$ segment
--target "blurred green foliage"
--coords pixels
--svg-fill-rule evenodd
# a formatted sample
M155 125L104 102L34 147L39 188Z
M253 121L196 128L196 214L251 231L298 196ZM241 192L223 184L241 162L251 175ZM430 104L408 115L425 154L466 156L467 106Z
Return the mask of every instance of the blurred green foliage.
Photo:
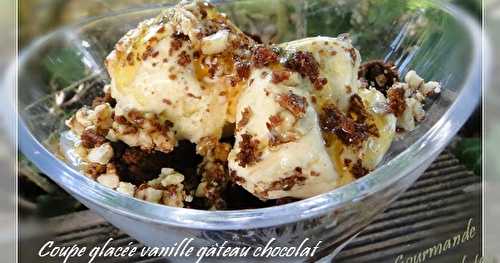
M453 149L453 151L456 156L467 168L471 170L477 175L481 175L482 167L482 147L480 138L462 138L458 142Z

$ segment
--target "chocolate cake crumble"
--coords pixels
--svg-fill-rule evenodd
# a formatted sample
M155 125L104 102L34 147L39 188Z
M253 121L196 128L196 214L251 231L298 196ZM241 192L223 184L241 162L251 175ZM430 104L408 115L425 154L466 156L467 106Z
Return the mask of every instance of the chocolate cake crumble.
M405 91L403 88L397 87L392 87L394 88L390 88L387 92L388 103L389 111L393 113L396 117L400 117L404 112L406 108L405 97Z
M399 75L393 63L389 62L385 62L381 60L375 60L362 64L358 76L362 79L366 80L370 86L374 87L385 95L386 95L389 88L399 81Z
M291 54L287 59L284 65L285 67L290 69L298 73L303 77L307 77L311 82L316 89L318 90L322 89L323 86L327 84L326 78L320 77L319 67L318 63L310 52L297 51Z
M259 148L260 141L254 138L251 134L246 133L241 135L240 150L236 157L237 162L238 161L239 165L243 167L250 166L254 164L259 161L262 153Z

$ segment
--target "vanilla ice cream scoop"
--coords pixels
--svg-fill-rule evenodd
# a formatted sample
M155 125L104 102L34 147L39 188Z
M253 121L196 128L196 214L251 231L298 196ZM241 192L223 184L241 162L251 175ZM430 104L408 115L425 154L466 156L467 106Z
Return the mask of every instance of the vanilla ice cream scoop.
M391 145L395 132L396 119L394 115L386 112L386 98L378 90L361 87L358 77L361 58L360 54L352 45L350 38L346 35L342 35L337 38L325 37L313 37L280 44L289 52L305 51L310 53L318 63L320 75L326 77L327 83L320 89L309 89L316 102L315 107L318 114L325 115L325 107L334 106L347 122L354 124L363 138L352 143L342 141L338 135L332 134L327 130L323 129L323 135L327 142L327 148L336 169L341 176L342 180L341 184L347 183L369 171L373 170L381 160ZM350 117L363 117L357 121L351 119ZM353 116L357 114L365 116ZM360 131L365 128L368 131ZM346 127L338 127L342 129Z
M163 120L171 122L178 141L185 139L195 142L206 136L220 138L222 129L226 122L229 107L233 100L234 88L245 80L237 77L234 58L248 56L248 45L253 42L238 29L223 15L207 4L199 2L188 4L180 4L157 17L140 23L138 27L128 32L117 44L114 51L106 58L106 65L111 77L111 96L117 100L115 114L126 116L126 112L135 111L143 113L155 113Z
M375 89L360 88L357 93L351 97L350 106L345 113L331 106L326 106L321 113L321 124L323 131L323 135L327 143L327 148L337 170L341 175L342 180L341 184L345 184L350 182L365 175L376 168L390 147L395 136L397 119L393 114L386 112L386 98L380 92Z
M387 101L383 94L376 90L361 87L358 78L360 59L359 52L353 48L347 36L338 38L318 37L299 40L279 45L280 63L271 65L255 71L251 75L248 88L242 93L238 105L235 147L230 155L229 165L237 182L250 192L262 199L275 199L285 197L306 198L331 190L367 173L375 168L389 148L394 137L396 120L394 115L386 111ZM303 106L303 113L295 112Z
M275 199L284 197L307 198L330 190L336 187L338 176L331 162L323 141L317 115L308 92L301 87L310 84L296 73L292 73L288 79L279 83L273 83L273 72L266 68L254 71L250 77L249 86L241 95L238 105L235 148L229 153L229 166L236 181L247 190L261 199Z

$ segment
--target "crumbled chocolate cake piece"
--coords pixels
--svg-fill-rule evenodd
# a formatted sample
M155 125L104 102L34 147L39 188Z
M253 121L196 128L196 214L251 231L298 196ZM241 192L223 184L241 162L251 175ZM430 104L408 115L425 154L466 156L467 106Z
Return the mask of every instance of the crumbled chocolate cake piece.
M184 41L189 41L189 36L181 32L177 32L173 34L172 37L177 40Z
M400 117L404 112L406 108L405 95L405 91L403 88L399 87L391 87L387 92L387 93L389 112L393 113L396 117Z
M237 175L236 171L232 170L230 170L229 175L230 178L232 182L240 184L244 183L247 181L244 178Z
M260 141L258 139L254 139L252 135L246 133L241 135L242 140L239 145L241 151L236 155L236 160L241 167L246 167L254 164L259 161L262 154L261 150L259 149L259 145Z
M252 58L253 63L255 67L259 68L277 63L279 59L278 55L268 48L263 46L259 46L253 51Z
M186 35L182 33L177 32L172 35L172 39L169 51L169 55L172 56L173 53L181 48L183 44L183 42L189 40L189 37Z
M351 168L351 172L353 176L357 179L358 179L364 176L370 172L369 170L363 167L362 162L359 158L358 160Z
M168 155L157 151L145 151L137 147L130 147L121 145L115 143L113 146L115 153L112 163L116 166L117 173L120 178L120 181L129 182L137 186L138 186L157 177L163 167L170 167L170 159Z
M106 140L104 136L99 134L98 132L92 129L87 129L85 130L84 130L80 137L82 145L86 148L90 149L101 145L106 142Z
M129 165L139 165L148 155L149 154L137 147L131 147L126 149L121 157L124 162Z
M328 82L326 78L318 78L313 84L315 89L317 90L321 90L323 87L323 86L327 84Z
M360 96L356 94L355 94L350 97L350 102L348 111L352 118L354 118L356 122L360 123L364 123L367 119L369 115L365 108L364 104Z
M245 126L247 125L249 121L252 116L253 113L250 107L246 107L242 112L241 114L242 116L241 118L236 125L236 130L239 131Z
M291 90L287 93L277 95L277 101L281 107L282 107L289 111L297 118L302 118L305 114L308 103L305 97L294 94Z
M285 178L281 179L277 181L274 181L268 189L266 189L266 192L279 190L288 191L292 189L295 185L299 185L304 183L303 182L307 179L303 174L303 172L301 167L296 167L293 171L291 175Z
M272 83L277 84L278 84L284 81L289 79L290 75L290 72L287 71L275 70L272 73Z
M371 86L375 88L381 92L386 96L388 90L394 83L398 82L400 78L398 73L393 63L389 62L385 62L380 60L374 60L361 65L358 75L359 78L366 81Z
M327 82L326 78L321 78L319 73L319 63L315 60L313 55L309 52L297 51L290 55L285 62L285 67L297 72L303 77L308 77L311 82L316 89L320 90Z
M139 147L131 147L122 142L111 142L114 153L111 163L115 166L121 182L128 182L138 186L151 180L157 178L160 173L162 168L169 167L179 172L185 176L184 186L189 190L194 188L198 183L196 172L196 167L201 160L200 156L196 154L194 145L186 141L179 141L175 153L165 153L153 150L143 150Z
M240 80L247 79L249 78L251 70L251 66L249 62L243 62L239 61L235 63L235 64L237 75Z
M356 123L353 119L346 116L334 105L328 104L323 107L323 112L320 117L320 124L323 131L328 133L335 134L344 144L349 145L357 145L364 141L368 136L373 128L369 128L369 125L362 123Z

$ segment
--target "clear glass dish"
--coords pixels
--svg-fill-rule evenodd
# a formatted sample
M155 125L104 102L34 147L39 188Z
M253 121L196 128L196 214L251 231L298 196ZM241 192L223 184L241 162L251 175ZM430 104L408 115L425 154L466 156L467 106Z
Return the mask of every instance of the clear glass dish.
M423 0L396 1L386 0L329 1L325 0L290 1L213 1L246 31L253 33L266 32L279 42L315 35L333 36L350 31L356 46L360 51L364 61L377 58L394 61L402 74L413 68L426 79L440 81L443 86L442 94L429 106L427 118L418 128L393 144L382 164L374 172L350 184L325 194L294 203L261 209L230 211L204 211L155 205L129 197L109 189L84 176L70 165L57 157L57 152L51 144L54 135L63 128L63 120L69 116L52 105L59 90L77 88L79 83L91 79L108 80L103 61L120 36L140 21L158 14L163 7L157 6L109 15L64 28L38 39L22 52L19 62L18 100L19 122L18 131L20 150L45 173L80 201L135 238L148 245L171 246L185 238L194 238L193 246L210 245L227 241L234 246L263 246L272 238L277 238L274 246L298 246L304 238L311 238L309 245L318 240L322 241L315 259L331 257L418 178L456 133L479 102L481 91L481 35L479 26L466 14L455 7L439 2Z

